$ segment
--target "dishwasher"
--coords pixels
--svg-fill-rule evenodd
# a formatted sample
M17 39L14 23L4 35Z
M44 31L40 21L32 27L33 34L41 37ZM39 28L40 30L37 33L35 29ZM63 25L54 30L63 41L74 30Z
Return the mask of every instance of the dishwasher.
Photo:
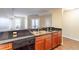
M35 40L35 38L33 37L28 38L19 40L13 42L13 49L16 50L34 50Z
M17 37L20 37L27 36L25 37L29 36L33 36L31 37L22 39L14 41L13 44L13 49L16 50L33 50L34 48L35 42L35 38L31 32L27 30L20 30L22 31L17 31Z

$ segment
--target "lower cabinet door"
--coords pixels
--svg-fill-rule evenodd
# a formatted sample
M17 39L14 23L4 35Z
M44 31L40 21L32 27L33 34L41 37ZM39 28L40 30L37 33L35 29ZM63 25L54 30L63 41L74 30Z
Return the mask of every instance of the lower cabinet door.
M5 44L0 44L0 50L12 50L12 43L7 43Z
M58 44L59 46L59 43L58 32L54 32L53 34L52 32L52 48L55 48Z
M62 41L62 32L60 32L62 31L58 32L58 42L59 40L58 44L61 45Z
M45 50L49 50L52 49L51 44L51 35L49 34L50 35L46 35L45 40Z
M58 45L61 45L62 39L61 41L61 37L58 37Z
M44 41L39 41L35 43L35 50L44 50Z
M48 39L45 39L45 50L50 50L51 48L51 41L48 37Z
M53 39L53 48L55 48L58 44L58 37L54 38Z

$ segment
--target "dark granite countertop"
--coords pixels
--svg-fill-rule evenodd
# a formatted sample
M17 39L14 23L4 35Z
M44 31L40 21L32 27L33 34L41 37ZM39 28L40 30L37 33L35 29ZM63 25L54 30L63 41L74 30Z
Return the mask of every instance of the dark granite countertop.
M13 42L14 41L23 39L33 37L41 35L49 34L53 32L59 31L63 31L62 30L61 28L55 28L51 27L51 30L53 30L46 33L37 35L35 35L34 34L30 32L30 33L34 35L31 35L28 34L25 36L14 38L9 38L4 40L0 40L0 44L8 43L9 42ZM18 31L29 30L27 29L24 29L20 30L10 30L7 32L12 32L10 31L14 32L12 31ZM37 31L37 29L30 29L30 31ZM46 28L42 28L39 30L46 30ZM48 28L50 29L49 26ZM6 32L8 31L3 31Z

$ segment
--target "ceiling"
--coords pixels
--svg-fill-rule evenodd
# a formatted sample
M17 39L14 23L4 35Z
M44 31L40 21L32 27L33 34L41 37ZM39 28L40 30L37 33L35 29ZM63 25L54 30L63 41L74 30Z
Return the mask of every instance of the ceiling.
M47 12L53 8L0 8L0 17L9 16L7 17L15 15L13 16L20 16L33 15L41 15L47 13L49 13Z

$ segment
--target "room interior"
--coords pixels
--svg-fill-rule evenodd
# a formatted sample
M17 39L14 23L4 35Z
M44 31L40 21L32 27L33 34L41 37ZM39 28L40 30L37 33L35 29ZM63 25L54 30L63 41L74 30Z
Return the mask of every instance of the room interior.
M79 9L77 8L73 8L67 9L69 8L0 8L0 50L78 50L79 48L79 32L78 34L79 30L78 25L79 25L78 21L79 17L78 18L79 14Z

